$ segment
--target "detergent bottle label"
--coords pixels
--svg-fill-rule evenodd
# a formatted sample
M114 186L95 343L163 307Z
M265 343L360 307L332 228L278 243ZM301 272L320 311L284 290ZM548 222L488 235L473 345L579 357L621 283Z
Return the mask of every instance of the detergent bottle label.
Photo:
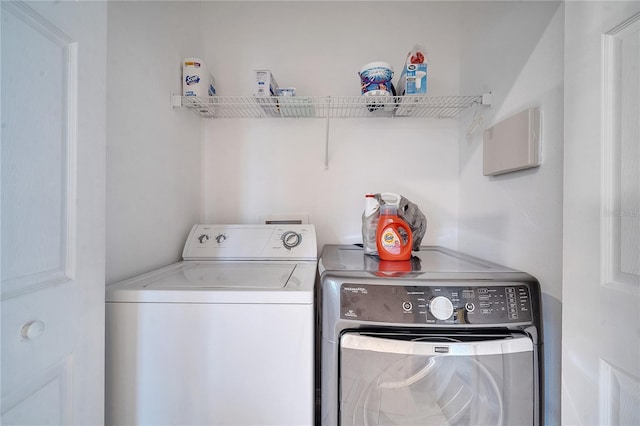
M389 227L384 229L382 233L380 238L380 242L382 247L387 253L396 255L400 254L401 250L401 241L398 235L393 228Z

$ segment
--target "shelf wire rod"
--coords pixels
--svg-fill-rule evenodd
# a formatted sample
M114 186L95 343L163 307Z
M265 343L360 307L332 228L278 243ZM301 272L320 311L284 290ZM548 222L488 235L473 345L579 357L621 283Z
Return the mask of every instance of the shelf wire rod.
M325 171L328 170L329 166L329 144L330 134L329 136L330 128L330 115L328 110L327 112L326 118L325 139ZM329 106L331 102L331 98L328 96L326 100L327 106Z

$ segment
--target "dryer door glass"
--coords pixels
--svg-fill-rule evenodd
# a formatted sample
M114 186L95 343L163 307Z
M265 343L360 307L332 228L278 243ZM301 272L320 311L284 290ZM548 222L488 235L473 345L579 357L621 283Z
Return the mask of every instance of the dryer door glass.
M342 335L340 343L340 411L341 426L360 425L529 425L533 424L534 408L534 350L532 341L528 337L518 336L506 337L502 336L484 340L459 341L454 335L447 339L413 335L393 337L351 332Z

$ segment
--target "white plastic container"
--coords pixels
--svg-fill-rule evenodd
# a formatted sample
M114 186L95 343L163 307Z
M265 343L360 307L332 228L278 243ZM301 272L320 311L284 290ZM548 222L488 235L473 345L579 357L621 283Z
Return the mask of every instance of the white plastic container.
M376 233L379 216L379 204L374 194L365 194L365 208L362 217L362 230L363 248L365 254L374 255L378 254L376 240Z
M200 97L213 96L215 93L215 83L212 75L208 73L202 60L198 58L185 58L183 61L183 73L182 78L183 92L183 96L193 96Z
M363 66L358 74L360 76L361 84L361 94L366 95L380 96L387 95L391 95L394 90L392 88L392 81L394 73L393 68L389 63L381 61L369 63Z

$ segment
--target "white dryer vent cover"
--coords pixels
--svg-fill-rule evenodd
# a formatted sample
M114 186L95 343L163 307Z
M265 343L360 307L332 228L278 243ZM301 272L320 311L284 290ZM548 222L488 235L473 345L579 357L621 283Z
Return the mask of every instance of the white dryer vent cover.
M541 122L539 108L531 108L506 119L485 130L483 136L483 174L488 177L539 166L541 162L540 149Z

